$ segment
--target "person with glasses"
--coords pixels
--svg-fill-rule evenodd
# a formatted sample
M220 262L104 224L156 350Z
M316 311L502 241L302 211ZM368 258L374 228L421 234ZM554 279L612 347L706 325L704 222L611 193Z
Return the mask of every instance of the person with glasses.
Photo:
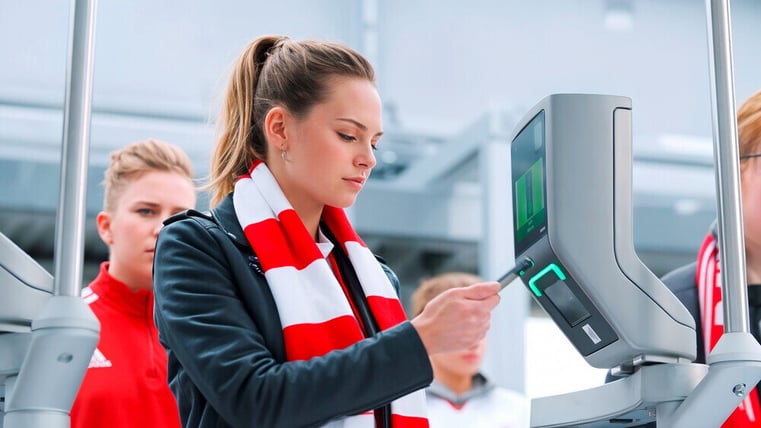
M761 340L761 89L747 99L739 108L737 112L740 161L740 176L750 323L750 331L757 340ZM720 267L721 258L717 237L717 224L714 220L702 244L696 261L673 271L664 276L662 280L681 301L696 319L697 355L696 362L704 364L707 355L723 333L723 321L721 300ZM755 387L721 427L761 427L761 414L759 388Z

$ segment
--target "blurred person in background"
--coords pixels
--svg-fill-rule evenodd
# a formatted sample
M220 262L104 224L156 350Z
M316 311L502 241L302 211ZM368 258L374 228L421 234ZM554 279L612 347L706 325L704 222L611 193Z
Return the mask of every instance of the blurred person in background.
M750 326L750 332L757 340L761 340L761 91L757 91L741 104L737 112L741 195ZM682 302L696 320L697 356L695 362L703 363L723 333L723 321L720 273L721 260L718 237L718 225L715 221L710 227L700 248L695 262L678 268L664 276L662 280ZM761 427L760 391L757 385L723 424L722 428Z
M166 352L160 344L154 320L154 306L152 269L156 240L163 221L171 215L195 207L196 198L191 161L181 149L168 143L151 139L132 143L111 154L110 164L105 172L103 209L97 216L97 228L100 237L109 248L109 259L100 265L99 275L80 293L100 322L100 338L70 412L72 428L133 428L137 427L178 428L180 423L177 405L168 385Z
M518 428L530 427L530 400L522 394L498 386L490 382L479 370L486 348L486 337L475 346L468 349L456 352L435 354L430 357L434 375L434 382L426 389L430 424L431 428L465 427ZM478 276L462 272L449 272L440 274L422 281L411 297L411 312L413 317L419 315L430 301L445 291L466 286L483 280Z

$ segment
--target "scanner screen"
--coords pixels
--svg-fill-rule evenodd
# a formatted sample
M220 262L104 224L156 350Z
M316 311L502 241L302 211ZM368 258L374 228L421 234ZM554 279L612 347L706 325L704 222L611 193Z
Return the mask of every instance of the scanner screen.
M515 138L511 146L511 155L513 190L513 220L515 243L515 254L519 255L540 238L546 231L547 222L546 215L545 130L545 114L542 110L527 124Z

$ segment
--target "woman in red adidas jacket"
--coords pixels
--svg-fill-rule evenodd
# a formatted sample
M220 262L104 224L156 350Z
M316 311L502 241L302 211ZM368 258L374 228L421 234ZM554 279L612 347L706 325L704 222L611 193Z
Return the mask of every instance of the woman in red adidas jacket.
M156 239L163 220L173 214L194 207L196 200L191 163L186 154L177 147L161 141L147 140L131 144L111 154L111 163L105 174L103 211L97 215L98 233L109 249L109 261L102 263L97 277L81 293L101 324L100 338L71 411L71 428L133 428L140 427L163 428L177 428L181 426L176 403L167 383L167 360L165 351L159 343L153 316L152 267Z
M353 204L375 164L373 151L382 136L381 105L371 65L357 52L341 44L264 36L247 45L235 65L218 123L219 132L210 170L213 210L209 215L190 211L168 221L158 238L155 265L156 318L161 342L168 349L170 383L185 427L427 427L424 388L433 378L428 355L468 348L479 342L488 329L490 312L499 301L497 282L481 283L441 294L414 320L408 322L396 295L397 278L370 252L348 222L342 209Z

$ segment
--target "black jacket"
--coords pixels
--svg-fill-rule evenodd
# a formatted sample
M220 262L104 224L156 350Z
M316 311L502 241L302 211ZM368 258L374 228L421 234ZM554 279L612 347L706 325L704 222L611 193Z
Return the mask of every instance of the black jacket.
M704 336L702 330L702 316L700 312L699 297L698 293L696 272L697 266L697 262L692 263L678 268L670 272L661 279L665 285L674 293L693 316L696 322L697 354L695 362L700 363L706 363L704 341ZM749 318L750 332L756 339L761 341L761 286L757 284L748 287ZM761 387L757 391L761 400Z
M167 221L158 238L154 265L155 315L161 343L167 349L169 384L177 400L182 421L186 427L302 427L319 426L339 417L368 411L430 384L433 376L428 356L414 327L406 322L347 348L305 361L287 362L281 326L276 306L265 278L235 216L231 194L213 212L213 218L192 211L177 215ZM392 272L384 265L386 272L399 284Z
M697 350L695 362L700 363L705 363L705 352L699 301L696 277L697 261L692 263L682 266L668 273L662 277L662 281L682 303L694 318L696 327L696 340Z

